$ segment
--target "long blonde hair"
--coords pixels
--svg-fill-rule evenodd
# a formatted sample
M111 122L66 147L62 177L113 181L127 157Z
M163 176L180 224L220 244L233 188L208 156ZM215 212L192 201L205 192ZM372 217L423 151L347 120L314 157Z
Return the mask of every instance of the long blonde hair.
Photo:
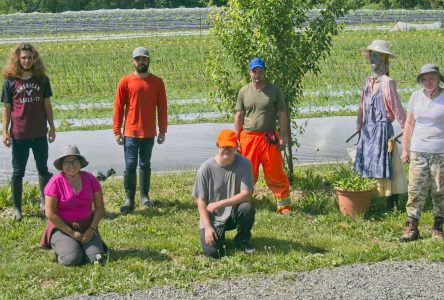
M24 71L21 66L20 59L20 55L21 51L30 51L33 56L33 63L31 71L33 75L40 80L46 76L46 69L36 48L29 43L23 43L16 46L10 53L5 66L3 70L3 78L6 79L11 77L16 78L21 77Z

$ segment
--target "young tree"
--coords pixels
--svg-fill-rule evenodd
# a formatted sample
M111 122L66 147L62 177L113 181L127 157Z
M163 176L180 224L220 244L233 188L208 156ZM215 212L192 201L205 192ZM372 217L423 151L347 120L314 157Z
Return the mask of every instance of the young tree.
M215 11L209 16L212 27L210 31L211 36L221 43L221 48L211 50L207 64L207 71L215 86L209 98L215 99L221 111L233 113L238 91L241 86L249 82L248 63L253 57L260 57L264 59L267 65L267 78L276 84L282 89L287 104L288 124L285 158L290 181L293 181L293 166L292 145L299 146L291 129L297 128L296 122L291 118L297 111L298 103L302 96L302 82L304 75L308 72L319 73L319 65L322 59L329 55L332 44L332 37L339 33L340 28L335 20L346 12L346 0L229 0L226 7ZM322 7L314 12L310 10Z

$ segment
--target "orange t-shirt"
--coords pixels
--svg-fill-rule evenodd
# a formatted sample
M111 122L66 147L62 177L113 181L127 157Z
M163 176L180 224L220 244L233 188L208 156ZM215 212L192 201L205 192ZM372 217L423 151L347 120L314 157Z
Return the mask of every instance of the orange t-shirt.
M117 88L114 108L113 131L115 135L118 135L123 124L124 129L123 134L125 136L139 138L147 138L157 136L156 127L156 110L158 120L159 132L164 134L167 130L167 104L165 88L162 79L152 74L145 78L140 78L133 73L123 77L120 81Z

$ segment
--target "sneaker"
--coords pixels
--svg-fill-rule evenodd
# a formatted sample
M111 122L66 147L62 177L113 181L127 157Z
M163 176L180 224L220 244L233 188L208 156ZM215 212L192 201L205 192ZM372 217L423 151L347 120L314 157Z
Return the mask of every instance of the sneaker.
M248 241L243 241L236 245L236 248L242 251L247 254L251 254L255 252L257 250L251 245L250 245Z
M106 178L108 178L116 174L116 171L112 168L108 170L106 174Z
M277 212L278 214L286 216L291 215L292 211L290 207L283 207L285 208L278 209Z

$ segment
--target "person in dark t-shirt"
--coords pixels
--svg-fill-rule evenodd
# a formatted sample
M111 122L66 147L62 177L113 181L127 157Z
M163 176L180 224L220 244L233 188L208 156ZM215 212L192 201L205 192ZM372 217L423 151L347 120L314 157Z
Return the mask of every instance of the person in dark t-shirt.
M1 101L3 102L3 142L6 147L12 147L12 160L13 172L11 180L11 192L13 203L13 219L18 220L22 219L21 205L22 199L23 179L29 155L29 150L32 149L39 177L39 184L42 196L39 209L44 210L44 201L43 190L51 175L48 170L47 164L48 156L48 140L51 144L55 139L55 129L53 119L53 113L50 99L52 92L49 79L45 74L45 67L37 50L30 43L22 43L11 51L3 71L3 85Z

